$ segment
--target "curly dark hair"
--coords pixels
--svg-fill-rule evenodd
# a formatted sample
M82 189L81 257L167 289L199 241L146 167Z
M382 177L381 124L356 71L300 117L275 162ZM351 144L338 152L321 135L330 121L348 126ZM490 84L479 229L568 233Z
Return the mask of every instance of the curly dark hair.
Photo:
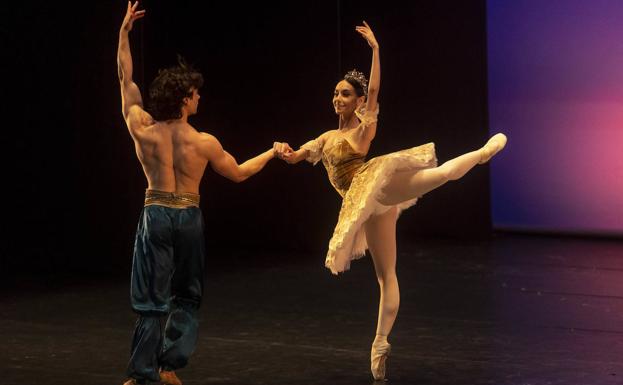
M157 77L153 80L149 88L149 96L148 111L156 121L161 121L180 118L182 116L181 109L183 105L183 98L192 96L192 90L201 88L203 84L203 76L190 65L186 64L183 58L178 57L178 65L173 67L159 70Z

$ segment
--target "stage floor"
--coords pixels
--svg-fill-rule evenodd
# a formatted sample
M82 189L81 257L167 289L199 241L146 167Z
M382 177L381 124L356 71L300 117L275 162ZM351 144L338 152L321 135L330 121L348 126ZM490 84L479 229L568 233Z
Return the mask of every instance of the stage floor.
M498 235L490 242L426 241L404 246L399 239L398 273L401 287L401 309L390 339L393 350L388 363L388 384L533 384L623 384L623 242ZM335 278L323 266L323 254L312 260L308 254L270 257L263 253L234 258L210 254L210 258L227 258L230 262L210 263L201 312L200 333L197 349L188 367L177 372L185 384L373 384L369 369L369 351L375 330L378 290L370 257L354 262L350 271ZM127 271L118 278L23 278L0 294L0 368L0 384L54 385L67 384L122 384L135 317L129 309ZM246 259L253 261L242 268L238 266Z

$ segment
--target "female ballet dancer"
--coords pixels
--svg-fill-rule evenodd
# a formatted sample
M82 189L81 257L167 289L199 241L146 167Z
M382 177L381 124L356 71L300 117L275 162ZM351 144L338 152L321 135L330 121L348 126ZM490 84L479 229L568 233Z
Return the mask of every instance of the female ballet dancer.
M391 350L387 339L396 318L399 306L399 287L395 270L396 262L396 246L395 229L398 216L401 211L414 204L419 197L449 181L459 179L476 165L485 163L506 145L505 134L496 134L481 148L448 161L438 167L433 142L364 161L376 132L379 108L377 102L380 83L379 45L369 25L364 21L363 26L357 26L356 30L367 42L372 49L372 62L369 85L363 74L355 70L348 72L336 86L333 97L333 106L339 118L338 128L324 133L317 138L302 145L298 151L293 151L287 143L275 143L275 150L282 159L291 164L306 160L315 164L322 159L331 183L343 199L338 221L330 242L325 264L334 274L348 270L351 260L362 257L369 247L380 288L380 300L376 333L371 349L371 371L375 380L385 379L385 362Z

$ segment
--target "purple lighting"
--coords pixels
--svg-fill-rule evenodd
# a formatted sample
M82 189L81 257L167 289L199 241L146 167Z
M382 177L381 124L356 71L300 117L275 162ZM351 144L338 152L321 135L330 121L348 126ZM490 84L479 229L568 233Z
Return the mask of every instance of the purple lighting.
M567 0L537 1L515 1L489 0L487 7L490 128L492 132L504 131L509 137L509 147L491 163L492 179L492 210L494 227L503 228L588 233L623 234L623 22L623 2L612 0L579 1Z

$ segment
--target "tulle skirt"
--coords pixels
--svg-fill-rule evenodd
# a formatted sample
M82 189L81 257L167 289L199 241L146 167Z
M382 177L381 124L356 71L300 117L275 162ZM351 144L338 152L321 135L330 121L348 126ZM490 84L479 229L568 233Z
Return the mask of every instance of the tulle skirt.
M378 201L383 195L382 191L396 171L415 171L437 166L434 143L428 143L423 145L399 151L373 158L366 162L353 177L350 187L343 200L337 224L330 242L325 264L334 275L349 269L351 260L358 259L365 255L367 243L363 225L370 216L384 213L393 207L397 207L399 212L415 204L418 198L411 199L394 206L383 205Z

